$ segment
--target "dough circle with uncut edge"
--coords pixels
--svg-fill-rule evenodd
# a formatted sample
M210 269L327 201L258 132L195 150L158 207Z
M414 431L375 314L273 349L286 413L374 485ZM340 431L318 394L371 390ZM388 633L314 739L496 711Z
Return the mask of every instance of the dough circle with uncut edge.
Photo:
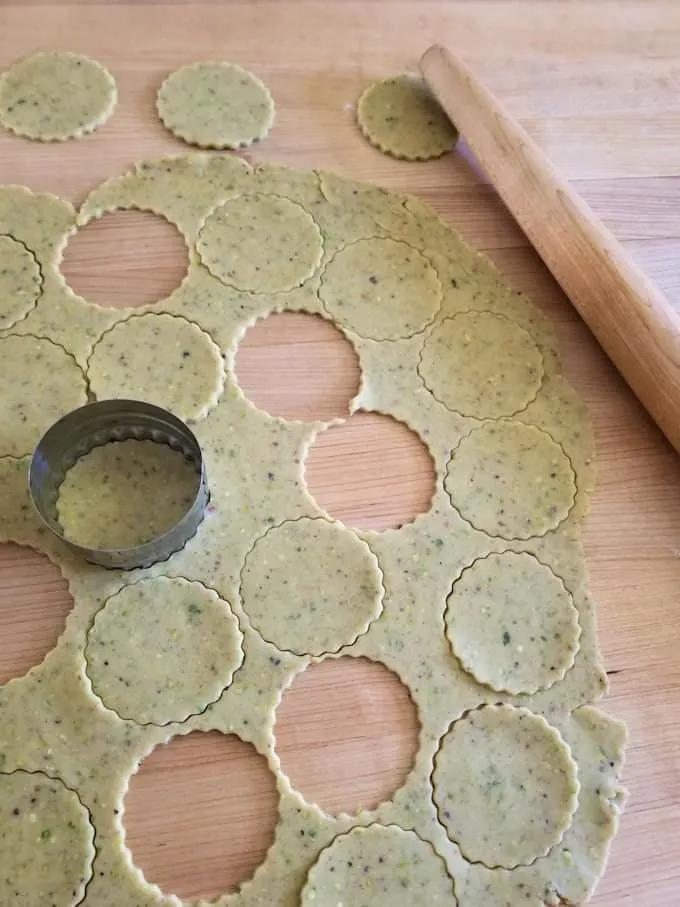
M92 873L94 831L88 812L76 794L59 780L38 772L17 771L0 776L0 904L27 907L44 907L54 904L64 907L74 907L81 902Z
M120 398L143 400L171 411L184 421L196 422L205 417L216 404L223 390L225 377L223 357L220 350L209 335L195 324L181 317L165 314L147 313L133 316L118 323L101 337L94 347L88 363L88 377L91 389L97 400Z
M110 73L101 64L82 55L64 52L49 52L35 54L16 63L0 78L0 121L4 127L17 134L28 138L46 142L77 138L92 132L111 116L117 100L116 84Z
M446 633L454 653L465 669L481 683L499 692L532 694L561 680L574 662L580 635L578 613L564 584L550 569L530 554L510 552L491 554L474 562L455 582L448 598L445 619Z
M39 265L33 253L22 243L7 235L0 235L0 330L7 329L27 315L36 303L41 293L42 279Z
M542 717L524 708L499 705L481 707L455 722L444 738L436 756L433 777L434 797L440 819L450 839L458 845L467 860L480 863L489 868L512 868L530 864L547 853L564 836L578 804L579 785L576 766L569 748L557 730Z
M215 702L229 685L243 661L242 634L229 605L201 583L160 576L127 585L104 603L88 633L86 648L87 671L93 690L105 706L124 718L143 724L164 725L185 720L191 715L203 712L210 703ZM144 672L132 690L127 680L143 652L147 653Z
M313 275L321 260L323 249L321 234L311 215L298 204L280 196L253 194L231 199L213 211L202 226L196 246L201 261L216 278L238 290L254 293L282 293L301 285Z
M426 907L457 907L453 881L447 871L445 862L429 842L424 841L412 831L395 826L373 825L357 827L335 838L321 853L309 871L301 895L300 907L322 907L340 904L344 907Z
M274 124L274 103L269 91L263 83L251 73L235 64L220 62L203 62L182 67L169 75L160 87L157 97L157 109L160 119L169 131L186 142L203 148L232 149L247 146L264 138Z
M439 157L453 149L459 134L423 80L417 77L405 74L375 83L367 88L360 97L357 108L357 121L365 137L381 151L394 157L409 160L426 160Z
M257 541L247 556L241 577L241 602L250 622L263 638L281 649L300 655L334 653L355 641L381 613L383 596L382 575L377 559L366 543L340 524L321 518L305 518L276 525Z
M420 359L419 372L424 384L436 399L455 412L480 419L510 416L526 407L535 397L541 385L543 374L542 354L528 332L504 317L487 312L463 312L435 324L426 334Z

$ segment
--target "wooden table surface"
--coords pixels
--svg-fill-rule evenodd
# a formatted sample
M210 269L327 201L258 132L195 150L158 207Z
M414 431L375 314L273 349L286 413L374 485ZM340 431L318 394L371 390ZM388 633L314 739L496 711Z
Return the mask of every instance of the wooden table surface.
M423 164L397 163L366 145L354 125L354 101L371 80L411 68L430 43L442 41L465 56L639 262L680 307L680 5L674 2L521 2L427 2L388 0L293 2L191 2L37 3L0 2L0 66L37 49L67 49L92 55L110 68L119 84L120 102L112 119L95 136L62 145L44 146L0 135L0 180L81 200L90 188L139 157L187 150L164 131L154 116L153 95L166 72L197 59L228 59L252 69L271 86L279 112L273 133L246 157L316 167L414 192L433 204L475 246L488 252L514 282L547 310L559 328L567 372L590 406L597 438L599 477L586 532L592 587L598 604L600 640L612 686L603 707L628 723L631 735L624 778L631 795L594 907L669 907L680 902L680 462L635 401L474 166L458 155ZM186 897L222 891L261 860L276 803L267 774L247 752L227 752L213 739L204 747L172 748L142 770L126 803L126 824L135 859L162 885ZM386 678L359 664L355 676L316 672L290 697L280 724L281 745L287 747L291 774L323 801L338 802L354 793L334 769L334 758L354 759L365 766L369 800L395 785L404 765L387 779L380 768L395 753L407 763L414 716ZM248 337L240 355L239 378L254 400L304 413L344 400L356 380L354 361L322 326L273 322ZM343 450L369 450L352 470L343 470L337 447L318 451L312 479L320 497L347 519L383 526L422 503L428 487L428 464L401 438L359 423L336 437ZM172 234L133 216L121 216L84 233L68 250L66 274L85 295L113 304L145 300L172 287L182 273L182 252ZM0 667L6 676L36 663L53 642L69 602L64 586L39 556L0 546ZM320 399L309 399L300 388L324 356L331 362ZM214 784L225 766L240 771L240 790ZM319 717L333 700L339 705L335 723ZM241 850L235 849L233 821L241 823ZM193 808L181 817L173 812L189 801ZM386 465L381 459L389 443L392 460Z

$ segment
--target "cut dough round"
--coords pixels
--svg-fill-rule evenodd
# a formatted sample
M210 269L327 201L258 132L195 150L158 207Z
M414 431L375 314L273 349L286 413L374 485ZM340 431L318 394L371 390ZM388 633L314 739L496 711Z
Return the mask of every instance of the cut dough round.
M357 108L357 119L362 132L370 142L380 150L395 157L410 160L425 160L439 157L454 148L459 134L423 80L417 77L404 74L375 83L366 89L360 97Z
M40 268L34 255L24 244L7 235L0 235L0 330L7 329L26 316L36 303L41 293L42 279Z
M301 907L325 907L340 904L345 907L412 907L419 905L430 907L456 907L453 879L448 874L444 860L436 852L430 843L424 841L413 832L393 825L385 826L375 824L367 827L356 827L347 833L338 836L322 851L308 873L301 897Z
M88 634L86 649L87 671L93 690L105 706L124 718L143 724L163 725L183 721L191 715L203 712L210 703L215 702L229 685L243 661L242 634L229 605L201 583L163 576L139 581L125 587L108 599L96 616Z
M200 147L220 149L245 147L264 138L272 127L274 120L274 102L266 86L251 73L234 64L221 62L204 62L182 67L169 75L161 86L157 96L157 110L160 118L168 130L186 142Z
M162 443L130 439L98 446L80 458L67 473L60 487L57 502L58 517L66 538L77 544L96 549L125 549L143 544L164 533L176 525L192 506L200 486L200 477L193 464L188 462L182 453Z
M535 397L541 385L543 374L542 355L528 332L505 317L486 312L465 312L444 320L433 327L425 338L418 370L426 387L436 399L455 412L480 419L510 416L526 407Z
M110 73L100 64L84 56L65 52L50 52L35 54L13 65L0 80L0 122L9 130L25 137L41 141L62 141L91 133L109 118L117 101L116 83Z
M454 506L473 527L492 536L507 539L526 539L544 534L559 525L567 516L576 496L575 476L569 460L560 446L546 433L532 425L504 420L483 425L463 438L453 453L448 465L445 485Z
M146 313L118 323L96 342L88 364L88 376L92 392L98 400L120 398L143 400L170 410L185 421L195 422L205 417L216 404L223 390L225 377L224 364L220 350L210 336L193 323L181 317L164 314Z
M302 284L313 275L321 260L323 249L321 233L311 216L297 203L279 196L254 194L236 197L215 209L206 219L200 232L196 247L202 262L215 277L241 291L257 293L276 293L288 291Z
M46 430L60 417L87 402L86 383L82 372L72 357L61 347L44 338L11 335L0 339L0 426L0 456L20 456L29 455Z
M39 773L16 771L10 774L0 774L0 903L25 907L46 907L53 904L68 907L81 903L92 872L94 830L90 822L88 812L77 796L60 781Z
M446 632L454 653L465 669L478 681L497 691L531 694L549 687L564 676L573 663L579 645L580 629L577 610L564 584L550 569L528 553L503 552L477 560L456 581L448 598L445 620Z
M433 320L441 304L442 288L437 273L428 260L417 250L403 242L387 238L370 238L356 241L340 250L327 265L323 273L319 294L329 314L351 330L363 337L376 340L393 340L409 337L419 332Z
M382 611L382 574L377 559L366 543L341 525L324 519L307 517L282 523L259 538L247 556L241 577L241 596L243 607L253 627L268 641L281 649L300 655L318 655L337 652L363 634Z
M523 708L499 705L483 707L455 722L444 738L436 757L433 776L434 794L440 820L467 860L481 863L490 868L513 868L531 863L543 856L559 841L570 824L578 803L577 767L569 748L557 730L543 718Z

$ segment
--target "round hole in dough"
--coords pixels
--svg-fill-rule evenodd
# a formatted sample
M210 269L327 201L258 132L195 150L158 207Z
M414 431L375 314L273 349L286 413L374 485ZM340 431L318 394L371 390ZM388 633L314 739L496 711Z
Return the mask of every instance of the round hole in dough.
M251 73L234 64L222 62L203 62L182 67L169 75L160 87L157 97L157 110L161 120L169 131L186 142L200 147L220 149L245 147L264 138L274 124L274 103L269 91L263 83Z
M481 419L513 415L527 406L535 397L541 385L543 374L542 355L528 332L505 317L488 312L471 312L460 313L435 324L425 338L418 370L424 384L437 400L453 411Z
M44 907L48 904L57 904L61 907L74 907L82 901L92 871L94 830L90 822L88 810L81 803L77 795L60 781L38 772L15 771L10 774L0 774L0 867L0 904L27 907Z
M345 327L362 337L377 340L393 340L409 337L424 329L434 318L441 304L442 288L437 273L426 257L416 249L401 241L388 238L370 238L359 240L339 250L324 269L319 294L329 314Z
M167 314L146 313L132 316L118 323L101 337L95 345L88 363L88 376L92 392L97 400L124 398L146 401L169 410L185 421L195 422L205 417L216 404L223 390L225 377L224 362L219 348L207 333L195 324L181 317Z
M548 852L563 836L577 807L579 787L576 764L559 732L543 718L523 708L500 705L481 707L455 722L444 737L436 757L433 778L434 797L440 820L467 860L481 863L490 868L513 868L531 863Z
M445 485L453 505L473 527L490 535L508 540L539 536L556 527L567 517L576 496L575 477L570 461L563 450L547 433L532 425L506 420L488 423L472 431L459 442L448 464Z
M82 372L76 362L63 348L47 339L29 335L19 336L10 335L0 339L0 360L3 364L0 375L0 456L18 457L31 454L44 432L63 415L87 402L86 383Z
M283 197L272 195L253 194L238 196L217 207L206 219L201 229L196 246L201 261L216 278L241 291L257 293L278 293L288 291L302 284L313 275L321 260L323 248L321 234L311 215L299 204Z
M445 619L446 633L454 653L465 669L481 683L499 692L532 694L561 680L572 665L579 645L580 629L577 611L563 581L531 554L510 552L491 554L474 562L456 581L448 598Z
M22 243L7 235L0 235L0 330L8 329L27 315L35 305L40 295L42 287L42 278L40 268L34 254Z
M14 64L0 80L0 122L9 130L25 137L42 141L61 141L82 136L93 131L110 117L116 104L117 91L114 79L101 64L84 56L65 52L37 53Z
M381 613L383 596L382 575L377 559L366 543L340 524L323 519L305 517L275 526L258 539L246 558L241 577L241 598L243 607L252 625L264 639L281 649L300 655L319 655L336 652L355 641Z

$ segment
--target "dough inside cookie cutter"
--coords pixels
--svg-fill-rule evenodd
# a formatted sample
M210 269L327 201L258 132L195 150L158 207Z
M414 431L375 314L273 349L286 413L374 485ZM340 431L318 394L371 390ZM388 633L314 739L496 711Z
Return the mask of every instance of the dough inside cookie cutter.
M115 399L87 404L72 411L53 424L43 436L34 450L29 467L29 491L32 502L43 524L71 550L89 562L108 568L127 570L163 561L182 548L196 532L203 519L209 496L205 467L200 446L195 436L184 422L168 411L154 405L135 400ZM154 441L181 452L194 467L200 479L192 504L177 523L165 532L140 545L128 548L90 548L72 541L66 537L58 519L57 504L60 486L69 470L78 459L97 447L113 441L124 441L129 439Z

